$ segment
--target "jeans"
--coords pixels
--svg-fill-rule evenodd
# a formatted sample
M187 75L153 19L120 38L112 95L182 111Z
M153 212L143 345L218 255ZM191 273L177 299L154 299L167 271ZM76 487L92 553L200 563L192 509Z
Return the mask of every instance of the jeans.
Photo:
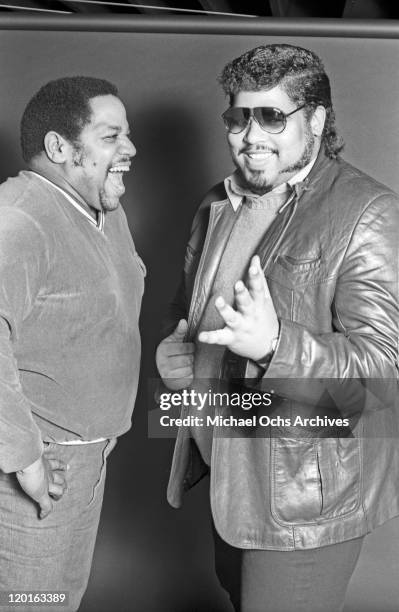
M67 490L59 501L53 502L53 511L43 520L38 519L38 506L21 489L15 475L0 473L0 591L35 591L66 592L68 596L68 605L52 605L0 606L0 612L20 610L35 612L58 610L62 612L75 612L78 608L88 582L103 498L106 464L106 459L115 444L114 439L99 443L69 446L50 443L48 447L52 454L70 465L67 475Z
M221 584L229 594L234 608L238 612L338 612L343 609L345 595L359 556L364 538L362 537L340 543L314 549L289 551L255 550L243 550L232 547L222 540L214 529L216 571Z

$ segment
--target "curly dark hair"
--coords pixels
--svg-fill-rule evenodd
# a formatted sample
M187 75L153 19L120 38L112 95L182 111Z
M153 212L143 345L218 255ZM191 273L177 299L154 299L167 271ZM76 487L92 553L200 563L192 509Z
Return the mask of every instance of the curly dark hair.
M50 131L55 131L71 142L76 142L83 127L90 121L91 111L89 100L97 96L110 95L118 96L118 91L115 85L105 80L92 77L78 76L61 78L47 83L37 92L29 102L23 114L21 122L21 144L23 159L27 162L43 151L44 136Z
M330 158L335 158L343 148L344 144L342 139L338 136L335 124L335 116L332 106L330 83L321 60L314 52L303 48L287 44L271 44L260 46L243 54L226 65L219 79L224 91L232 104L234 96L240 91L257 91L270 89L278 85L282 88L296 105L306 104L308 117L318 104L326 108L326 119L322 137L326 153Z

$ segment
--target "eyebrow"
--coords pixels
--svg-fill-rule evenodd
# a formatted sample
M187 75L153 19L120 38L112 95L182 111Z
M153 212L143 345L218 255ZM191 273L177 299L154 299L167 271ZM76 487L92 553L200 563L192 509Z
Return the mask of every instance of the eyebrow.
M105 122L101 122L99 123L94 125L94 128L97 129L106 129L120 132L121 130L122 132L122 127L118 125L114 126L109 124Z
M109 123L103 121L98 123L93 126L94 129L98 131L113 131L119 133L123 132L123 127L119 125L115 125L107 124ZM128 137L131 133L129 125L127 125L126 135L127 133Z

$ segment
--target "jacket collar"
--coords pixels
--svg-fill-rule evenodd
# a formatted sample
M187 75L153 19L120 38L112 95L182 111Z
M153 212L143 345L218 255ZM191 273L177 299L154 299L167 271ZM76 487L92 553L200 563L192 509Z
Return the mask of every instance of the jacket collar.
M325 170L330 167L335 162L325 154L323 142L319 151L313 166L308 174L304 180L297 183L293 185L297 198L300 198L305 191L310 191L316 188L319 181L323 175Z
M224 181L225 190L228 198L234 210L237 211L244 197L258 198L267 197L272 197L276 194L286 191L294 190L298 197L306 190L308 184L307 180L312 173L313 176L313 171L320 157L320 150L317 157L310 162L290 179L287 183L280 185L262 196L258 196L250 191L241 184L239 175L237 170L231 175L227 177Z

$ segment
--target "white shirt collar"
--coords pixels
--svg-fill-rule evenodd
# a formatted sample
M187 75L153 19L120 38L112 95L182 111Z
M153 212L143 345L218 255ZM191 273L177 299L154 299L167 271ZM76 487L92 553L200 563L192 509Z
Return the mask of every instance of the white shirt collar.
M286 190L286 185L292 186L298 183L303 181L308 175L312 168L316 160L316 157L310 161L310 162L291 178L288 182L278 186L269 192L270 195L280 193ZM232 174L224 180L224 184L226 192L234 211L237 211L242 202L243 198L242 196L234 192L231 186L231 181L234 174Z
M59 186L42 175L35 171L31 170L28 172L30 172L63 194L66 199L82 214L96 227L101 231L105 230L104 229L104 224L105 218L103 210L98 211L97 221L85 210L83 206L78 203L69 193Z

